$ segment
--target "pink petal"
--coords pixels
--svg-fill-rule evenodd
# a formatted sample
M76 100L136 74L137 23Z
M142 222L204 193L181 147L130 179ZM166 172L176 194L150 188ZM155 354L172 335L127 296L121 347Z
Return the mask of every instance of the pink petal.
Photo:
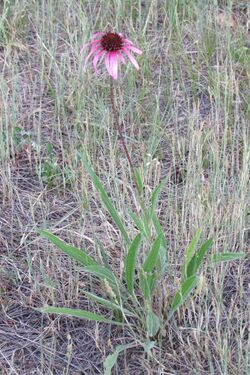
M94 46L100 42L102 40L100 39L92 41L91 41L83 45L83 46L80 51L80 54L82 54L86 48L90 46Z
M112 74L110 70L110 54L108 51L105 56L105 64L108 72L112 77Z
M113 78L113 79L117 79L118 75L118 68L117 53L115 52L111 53L110 54L110 70L112 74L111 74Z
M92 48L94 49L91 49L90 53L88 55L85 60L84 69L85 71L86 69L86 67L89 60L94 53L98 51L98 49L96 48Z
M101 42L101 37L100 39L94 40L89 43L93 44L96 44Z
M126 61L123 55L119 52L117 52L117 56L119 57L123 64L126 64Z
M133 46L129 45L125 45L124 47L140 55L142 54L142 51L139 49Z
M123 39L124 44L125 43L134 45L134 43L128 39L124 38Z
M95 37L99 35L103 35L106 33L102 32L97 32L93 34L92 35L91 40L95 38Z
M104 52L103 50L99 51L98 51L93 60L93 66L96 74L98 74L97 65L98 61L100 57Z
M127 50L124 46L123 49L122 49L125 54L130 60L133 65L134 65L137 70L139 69L139 66L133 55L128 51L130 50Z

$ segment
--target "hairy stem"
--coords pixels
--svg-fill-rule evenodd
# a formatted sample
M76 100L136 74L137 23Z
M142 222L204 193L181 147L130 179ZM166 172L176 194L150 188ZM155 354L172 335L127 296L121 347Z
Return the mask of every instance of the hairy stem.
M136 178L134 165L130 156L127 148L125 139L123 135L121 126L119 121L119 117L115 106L114 89L113 79L114 78L110 77L110 95L112 110L114 119L114 123L119 135L123 148L124 152L129 164L132 175L138 194L140 195L140 190Z
M124 152L129 164L133 180L137 191L137 195L140 206L144 215L145 219L149 222L149 219L147 211L141 196L141 192L136 178L135 169L133 162L128 151L125 139L123 135L121 126L119 121L119 117L115 104L115 100L114 85L112 77L110 77L110 96L113 115L114 119L114 123L119 135L123 148Z

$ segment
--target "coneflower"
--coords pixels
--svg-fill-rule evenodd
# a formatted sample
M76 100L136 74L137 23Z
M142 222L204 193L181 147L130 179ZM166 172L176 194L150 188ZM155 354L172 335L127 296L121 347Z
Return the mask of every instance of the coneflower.
M106 67L108 72L113 79L118 79L118 66L120 59L123 64L127 64L124 55L127 56L136 69L139 69L139 66L135 58L131 52L138 54L142 54L141 50L134 46L133 42L126 38L120 33L108 32L106 33L102 32L98 32L92 35L91 40L84 45L81 50L81 54L86 48L90 47L90 51L85 60L84 70L85 69L90 59L92 59L95 72L98 74L97 65L104 58Z

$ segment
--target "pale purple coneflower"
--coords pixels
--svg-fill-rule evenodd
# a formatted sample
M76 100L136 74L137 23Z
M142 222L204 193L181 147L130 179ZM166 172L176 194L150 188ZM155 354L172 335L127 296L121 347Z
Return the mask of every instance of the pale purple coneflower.
M92 39L83 46L80 52L84 52L89 46L90 51L85 60L84 68L85 70L88 63L91 58L93 59L93 66L96 73L98 74L97 65L104 57L105 61L105 64L108 72L113 79L118 79L118 64L121 59L122 64L126 64L126 61L124 55L127 56L136 69L139 69L139 66L135 58L131 52L138 54L142 54L141 50L134 46L133 42L125 38L122 33L104 32L98 32L92 35Z

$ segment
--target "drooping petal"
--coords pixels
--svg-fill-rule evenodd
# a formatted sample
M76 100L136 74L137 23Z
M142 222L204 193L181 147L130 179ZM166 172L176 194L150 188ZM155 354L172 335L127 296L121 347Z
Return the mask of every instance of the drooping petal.
M110 70L110 54L108 51L105 56L105 64L108 72L112 77L112 74Z
M90 42L92 44L90 45L94 45L97 44L101 42L101 38L94 40Z
M130 50L127 50L124 46L123 51L128 58L129 58L131 62L135 67L138 71L139 67L139 66L136 60L133 55L128 51Z
M90 41L89 41L83 45L80 51L81 54L87 47L88 47L94 44L101 42L101 38L95 40L94 38L100 34L105 34L102 32L98 32L100 33L96 33L91 37Z
M118 67L117 54L116 52L112 52L111 54L110 52L110 72L113 74L111 74L113 78L113 79L117 79L118 75Z
M135 53L139 54L140 56L143 52L141 50L131 45L125 45L124 47L134 52Z
M123 38L123 43L133 45L135 44L130 40L126 38Z
M104 35L106 33L102 32L97 32L93 34L91 38L91 40L100 35Z
M90 52L87 57L86 57L84 66L84 70L86 70L86 67L89 60L92 56L93 54L99 51L100 50L96 47L94 48L92 48Z
M123 55L122 56L122 52L121 54L118 50L117 55L119 57L123 64L126 64L126 61Z
M98 51L93 60L93 66L96 74L98 74L97 64L99 59L102 54L104 54L104 52L105 51L102 50Z

